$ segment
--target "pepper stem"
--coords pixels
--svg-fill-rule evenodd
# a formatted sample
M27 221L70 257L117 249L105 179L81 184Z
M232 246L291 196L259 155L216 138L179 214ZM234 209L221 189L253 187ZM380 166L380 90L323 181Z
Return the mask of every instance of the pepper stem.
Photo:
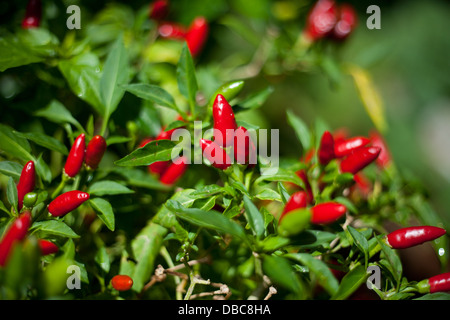
M56 189L54 191L51 196L52 199L56 198L61 192L64 188L68 179L67 175L64 173L62 173L62 178L60 183Z

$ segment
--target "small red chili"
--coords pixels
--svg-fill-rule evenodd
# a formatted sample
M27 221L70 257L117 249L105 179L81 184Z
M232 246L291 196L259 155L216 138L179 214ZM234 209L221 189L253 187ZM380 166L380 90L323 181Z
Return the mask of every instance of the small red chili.
M423 243L429 241L436 239L442 236L446 233L446 230L444 229L432 226L419 226L415 227L410 227L402 228L390 233L386 237L386 241L389 246L395 249L400 249L409 248Z
M231 159L224 149L222 149L219 145L214 142L209 140L201 139L200 141L200 145L203 152L203 156L210 162L212 166L218 169L223 170L227 169L232 163Z
M380 147L381 151L379 155L376 160L376 164L381 168L385 168L389 166L391 164L392 160L390 152L384 139L381 134L375 131L371 131L369 135L369 136L371 140L371 145L373 146Z
M83 203L88 200L90 196L88 193L76 190L72 190L74 191L69 191L62 194L55 198L48 206L48 210L50 214L57 217L65 215L79 207Z
M232 145L234 141L234 136L237 126L233 110L232 108L223 95L218 94L215 99L213 104L214 138L214 142L220 146L224 147L228 147Z
M367 166L375 160L378 156L381 150L379 147L365 147L357 150L341 161L340 166L341 172L345 173L348 172L354 174L361 170Z
M185 27L179 24L171 22L164 22L159 25L158 30L159 35L164 38L169 39L184 39L187 33L187 31Z
M304 191L299 191L294 193L293 193L287 202L281 215L280 214L279 223L281 223L282 218L288 213L294 210L302 208L306 208L308 201L307 202L308 197L307 193Z
M15 243L23 240L24 239L31 224L31 213L28 211L23 212L25 213L20 214L5 233L3 238L0 243L0 266L4 266L7 262L8 258Z
M58 246L56 245L52 242L47 240L39 239L38 242L38 244L40 248L41 253L43 256L53 254L58 252L59 250Z
M113 288L119 291L127 291L131 289L133 285L133 280L130 276L126 275L115 275L111 280L111 284Z
M209 31L209 27L208 22L204 17L196 17L190 26L186 34L185 39L187 43L189 49L193 57L195 57L199 55L205 44L208 36Z
M234 156L237 163L242 164L256 164L256 148L246 128L241 126L236 129L234 139Z
M334 141L333 137L329 131L325 131L322 135L318 152L318 156L319 162L322 165L326 165L332 160L335 158L334 145Z
M311 186L308 179L307 174L305 170L300 170L296 172L296 175L301 178L305 185L306 191L308 196L307 200L309 204L312 204L314 201L314 197Z
M86 145L85 144L85 133L81 133L75 140L72 146L65 164L64 171L65 174L72 178L76 176L79 172L83 164L85 156Z
M331 35L333 39L338 40L343 40L347 38L352 32L355 28L357 23L357 15L353 7L347 4L342 4L339 9L338 18L336 23L332 31Z
M427 293L446 292L450 291L450 272L445 273L441 274L428 278L430 279L425 279L417 283L418 292L423 294Z
M314 224L328 224L334 222L344 215L348 209L343 205L339 203L333 202L325 202L327 203L322 203L315 206L311 208L312 213L311 222Z
M168 167L165 171L161 176L160 178L160 182L167 185L171 185L173 184L181 178L188 167L188 162L186 157L180 157L171 164Z
M365 137L359 136L355 137L354 137L336 142L335 143L334 150L335 156L339 158L344 157L365 146L371 142L371 140Z
M152 19L156 20L160 20L164 19L167 15L169 10L169 1L167 0L157 0L150 4L149 17Z
M103 157L104 154L107 148L106 140L101 136L99 135L95 135L90 141L86 149L85 162L88 167L92 169L97 169L98 166Z
M19 212L22 209L23 205L23 200L26 194L33 191L35 186L35 180L36 176L35 169L35 165L33 161L28 161L25 165L22 170L19 181L17 185L18 203L18 208Z
M336 23L337 19L337 10L335 2L331 0L320 0L315 3L312 9L309 13L307 19L305 34L307 37L313 41L316 41L324 37L330 33L333 29Z
M35 28L39 27L41 19L42 9L41 0L29 0L29 1L26 8L26 12L24 17L22 21L22 28L24 29Z

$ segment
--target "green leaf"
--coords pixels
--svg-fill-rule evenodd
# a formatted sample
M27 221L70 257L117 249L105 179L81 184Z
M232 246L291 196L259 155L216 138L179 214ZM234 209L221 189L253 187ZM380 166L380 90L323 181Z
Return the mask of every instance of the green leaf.
M13 133L13 129L5 125L0 124L0 150L8 155L25 161L34 160L34 157L30 154L31 148L27 140L23 138L19 137Z
M0 164L0 173L13 178L15 181L19 181L21 173L23 166L15 162L9 161L1 161Z
M258 192L254 197L261 200L277 201L282 202L282 199L280 195L275 191L271 189L266 188Z
M100 63L98 57L90 51L66 60L60 60L58 64L59 69L68 83L69 86L75 95L92 106L98 113L103 114L105 113L104 107L101 101L99 90L99 83L101 75Z
M35 54L31 54L28 46L23 43L16 36L9 34L5 36L0 37L0 73L7 69L20 66L43 61L46 58Z
M273 87L269 86L263 90L250 95L240 102L238 102L238 107L244 109L252 109L261 107L272 93L274 91Z
M15 131L13 133L20 137L34 142L39 145L44 147L50 150L56 151L62 153L63 155L67 155L68 151L65 145L58 140L45 134L38 132L23 133Z
M39 117L43 117L50 121L55 123L62 124L69 123L75 125L78 129L82 129L79 131L84 131L80 124L71 114L62 103L56 100L52 100L46 107L35 112L34 115Z
M301 290L301 285L295 273L293 268L287 259L278 256L272 255L264 255L262 264L264 272L275 284L278 284L291 291L298 294Z
M316 248L320 246L327 248L329 247L329 243L334 240L338 236L335 234L330 232L317 230L308 230L303 232L296 236L293 240L297 244L303 249L311 249Z
M13 178L11 177L9 177L7 187L7 198L9 203L14 209L17 214L18 212L18 193L16 185Z
M353 239L354 243L357 247L363 254L365 259L365 266L367 266L368 261L369 245L367 239L358 231L354 228L348 225L347 229L349 233Z
M385 242L378 237L376 237L378 243L381 247L383 253L384 253L385 257L392 269L392 274L394 278L398 285L400 283L403 270L401 260L392 248L388 246Z
M129 194L134 193L134 191L119 183L114 181L104 180L93 183L90 187L89 187L87 192L91 195L101 196L108 195L125 194Z
M128 142L132 140L132 138L131 137L117 136L111 136L107 138L106 141L107 146L109 146L113 144L119 144Z
M101 101L104 108L103 117L108 120L111 115L116 109L125 92L123 87L119 86L128 82L129 77L127 52L124 46L122 37L119 37L113 46L106 59L102 75L99 82L100 94Z
M101 198L93 198L95 199L90 199L89 202L92 208L96 211L98 216L108 228L112 231L114 231L115 227L115 218L113 210L111 204L107 201Z
M147 144L143 147L135 150L131 153L123 158L115 162L116 165L121 166L139 166L148 165L153 163L157 161L167 161L171 160L172 149L176 146L175 142L168 140L156 140Z
M103 246L101 246L97 252L94 259L95 261L101 268L105 273L108 273L110 269L110 259L105 247Z
M301 143L303 150L309 150L311 146L311 134L309 129L305 122L300 118L293 113L292 111L288 110L287 113L287 118L288 122L294 130L296 134L297 137Z
M6 213L10 216L11 215L10 211L9 211L1 200L0 201L0 210L5 212ZM1 231L0 233L0 239L1 237Z
M178 87L180 92L188 101L192 109L195 104L198 87L197 81L196 79L194 63L188 47L186 42L185 42L182 49L181 54L179 61L177 65L177 77Z
M247 195L244 195L244 199L243 197L244 202L245 214L246 219L254 233L258 238L262 236L264 234L265 230L264 218L258 209Z
M343 300L349 297L353 293L364 283L365 283L369 275L366 271L365 266L359 265L354 268L345 275L342 280L337 291L331 298L333 300Z
M290 198L290 196L284 185L280 182L278 182L278 189L280 193L281 197L283 203L287 203Z
M162 88L158 86L149 84L138 83L136 84L130 84L122 87L127 91L142 99L148 100L153 102L158 105L172 109L179 112L179 110L174 99L171 94Z
M47 164L42 157L42 155L41 153L36 161L35 160L36 166L36 171L39 176L42 177L43 180L49 183L51 182L52 178L52 174L50 169Z
M59 220L47 220L33 223L31 230L37 231L45 235L54 235L63 237L74 238L80 238L68 225L63 222Z
M198 199L212 196L213 195L220 193L224 193L225 191L224 187L215 184L209 185L204 186L197 190L194 191L189 195L195 199Z
M338 287L339 289L339 284L337 280L326 264L322 261L313 257L312 255L305 253L290 253L283 256L287 258L293 259L308 267L311 272L315 274L317 281L331 296L337 293Z
M127 181L127 185L145 188L153 190L170 190L170 186L161 183L161 182L150 175L145 171L137 169L131 168L117 168L113 171L124 177Z
M296 172L291 171L281 168L279 168L277 172L268 174L263 171L261 176L259 177L255 180L255 184L257 184L261 182L262 181L275 181L290 182L299 186L305 190L305 186L303 180L294 173Z
M285 237L277 236L269 236L265 238L259 243L259 249L265 252L271 252L281 248L289 244L290 243L290 239Z
M166 203L166 207L180 218L189 222L195 225L206 228L215 230L222 233L227 233L235 236L243 240L247 241L247 239L243 228L238 224L221 214L215 211L206 211L198 209L194 209L186 208L177 201L173 200L168 200Z
M131 245L134 259L137 263L134 267L134 271L132 276L133 282L132 290L139 292L141 291L145 284L150 278L154 270L154 263L156 258L159 254L165 234L167 233L167 229L157 224L151 222L146 227L142 229L136 237L132 240Z
M277 230L280 235L286 237L292 236L298 234L303 231L309 226L311 219L311 211L305 208L293 210L287 213L282 219L278 226Z
M412 300L450 300L450 293L438 292L437 293L433 293L424 295L421 297Z

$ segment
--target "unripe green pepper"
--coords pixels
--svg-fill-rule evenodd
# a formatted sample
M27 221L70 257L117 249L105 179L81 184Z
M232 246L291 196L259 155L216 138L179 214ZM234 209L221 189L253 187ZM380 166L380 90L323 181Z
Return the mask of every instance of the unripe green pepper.
M33 192L30 192L26 194L23 199L23 205L27 208L32 208L35 204L37 200L38 196L37 193Z
M226 83L218 88L211 97L208 104L210 109L212 107L215 99L218 94L220 94L225 97L226 100L229 101L235 97L240 93L244 86L245 82L242 80L236 80L238 81L233 81Z
M306 229L309 224L311 220L311 214L312 216L311 210L304 208L296 209L291 211L285 215L278 226L278 231L279 235L286 237L294 235L299 233Z

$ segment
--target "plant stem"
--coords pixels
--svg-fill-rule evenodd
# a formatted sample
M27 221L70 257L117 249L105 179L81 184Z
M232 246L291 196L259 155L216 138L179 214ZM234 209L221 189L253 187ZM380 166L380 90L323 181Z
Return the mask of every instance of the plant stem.
M68 179L66 175L63 172L61 181L57 188L55 189L51 196L52 199L56 198L59 194L64 188Z

